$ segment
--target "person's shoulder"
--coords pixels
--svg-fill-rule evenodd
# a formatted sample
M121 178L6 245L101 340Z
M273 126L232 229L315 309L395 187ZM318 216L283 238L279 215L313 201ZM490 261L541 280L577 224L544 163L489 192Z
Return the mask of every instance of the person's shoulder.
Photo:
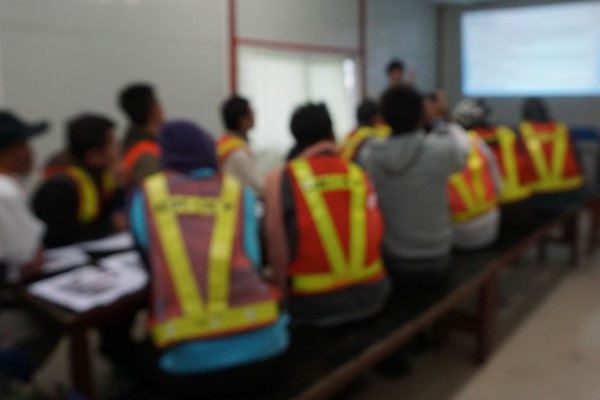
M20 185L16 179L10 176L4 175L0 175L0 200L14 200L21 199L25 197L23 190Z

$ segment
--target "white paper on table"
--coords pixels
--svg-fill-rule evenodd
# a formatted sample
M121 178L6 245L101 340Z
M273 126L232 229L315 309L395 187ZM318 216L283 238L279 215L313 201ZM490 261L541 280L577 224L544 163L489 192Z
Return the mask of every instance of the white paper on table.
M33 284L28 287L28 293L78 312L84 312L99 306L111 304L126 295L137 291L143 288L148 280L147 274L142 268L130 265L122 268L117 268L116 264L108 268L103 268L91 266L85 266Z
M83 242L79 244L84 250L91 252L112 252L128 250L134 248L134 241L132 235L128 232L124 232L112 235L111 235L101 239L91 241Z
M42 267L42 273L49 274L59 272L71 268L85 265L91 261L90 256L81 247L74 245L70 246L67 246L50 249L44 251L44 259Z

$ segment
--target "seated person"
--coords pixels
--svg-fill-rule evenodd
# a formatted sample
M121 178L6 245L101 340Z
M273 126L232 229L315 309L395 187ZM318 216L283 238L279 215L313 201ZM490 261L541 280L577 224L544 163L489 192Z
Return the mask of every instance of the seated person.
M139 184L146 177L160 170L159 147L156 141L156 137L164 119L163 108L152 86L144 83L135 83L127 86L119 93L118 104L130 123L122 144L122 162L128 185Z
M187 121L172 121L164 125L159 136L163 171L149 177L143 183L141 191L133 196L130 213L131 227L138 243L147 256L151 272L151 296L148 323L157 360L153 372L173 396L196 398L200 392L208 398L232 391L243 391L249 386L271 384L281 355L288 347L287 316L279 312L280 293L260 278L260 243L255 215L255 198L252 192L231 176L218 174L214 140L204 130Z
M358 153L366 141L374 138L379 139L384 139L388 137L391 132L388 126L384 124L381 119L379 106L375 100L371 99L364 99L357 108L357 114L358 128L349 134L345 142L341 147L341 155L345 160L356 162L358 161Z
M469 142L463 130L450 124L445 124L427 134L424 129L425 117L422 96L414 89L407 86L389 88L383 95L381 102L383 118L392 128L392 134L386 141L372 141L366 144L360 155L362 162L373 181L379 197L386 228L382 246L386 266L399 286L433 286L446 281L452 245L452 226L448 204L447 182L450 175L463 169L470 147Z
M474 130L468 132L471 148L465 168L461 172L451 175L449 183L450 205L451 213L454 224L454 246L459 249L466 250L473 250L484 247L494 242L498 238L500 223L500 212L498 204L502 182L496 158L483 139L482 140ZM453 114L454 118L464 123L468 120L470 115L462 115L460 110L469 110L463 107Z
M524 101L522 111L523 122L519 125L519 130L531 158L539 180L535 183L536 205L540 211L552 211L562 209L571 205L578 205L582 203L584 195L584 179L576 156L568 127L563 123L553 120L550 116L547 106L540 98L529 98Z
M360 167L341 158L336 148L331 119L325 105L307 104L295 110L291 122L291 128L299 154L284 167L269 174L265 194L267 248L274 281L282 290L289 293L289 307L296 322L318 326L333 326L374 315L382 309L391 288L381 259L380 248L383 226L376 195L368 177Z
M219 167L222 171L235 177L254 190L256 195L261 196L264 188L264 177L260 172L257 166L256 161L250 150L248 142L248 133L254 126L254 113L247 99L237 96L232 96L222 104L221 111L223 123L227 131L218 138L217 145L217 150Z
M7 284L14 284L34 277L39 273L42 263L42 240L45 228L42 222L38 220L28 208L28 201L20 179L31 171L33 164L32 152L28 142L30 138L45 131L48 125L44 123L27 125L15 115L7 111L0 111L0 375L28 382L34 372L51 352L60 336L60 327L32 312L15 302L4 302L9 294L4 292ZM5 395L0 387L0 399Z
M114 213L122 201L122 194L118 187L114 173L119 163L119 152L114 131L114 124L106 118L98 115L82 115L68 122L68 157L60 157L61 162L47 167L46 176L34 196L33 203L36 214L48 226L44 241L47 247L57 247L102 237L114 232L120 228L115 222Z
M534 185L538 179L530 157L523 142L512 129L503 125L491 125L488 120L491 112L485 101L479 99L465 98L456 105L453 111L453 119L471 133L481 138L490 148L499 167L501 178L501 184L498 201L501 206L502 222L503 229L514 230L526 229L533 221L533 207L532 200Z

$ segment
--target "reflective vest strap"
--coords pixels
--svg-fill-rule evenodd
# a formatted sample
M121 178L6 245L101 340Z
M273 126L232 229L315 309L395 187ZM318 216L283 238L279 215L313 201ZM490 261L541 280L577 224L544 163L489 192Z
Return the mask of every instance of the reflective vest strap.
M362 171L356 164L349 164L349 175L351 195L350 206L350 250L349 263L353 276L359 276L364 267L366 256L366 241L367 235L366 218L366 205L367 189Z
M74 179L79 194L78 215L79 222L87 223L92 221L98 216L100 211L99 196L96 186L88 173L79 167L74 166L70 166L65 169L66 174L70 176Z
M515 199L527 196L529 192L529 189L520 187L520 176L517 161L517 155L515 152L515 145L516 137L514 133L507 128L503 127L500 127L497 132L498 140L499 138L500 151L505 174L503 178L503 196L507 197L507 200Z
M128 172L133 169L139 158L145 154L149 154L156 157L160 156L160 149L157 143L153 141L149 140L142 140L129 149L126 153L123 159L123 164Z
M565 168L566 160L568 156L568 146L569 134L567 129L564 124L558 124L555 131L553 154L552 155L552 166L551 173L552 179L558 181L562 178Z
M528 149L538 176L543 180L549 179L551 175L545 158L540 138L537 138L532 124L528 123L521 123L521 131L526 141L526 145ZM556 152L553 145L553 158Z
M344 252L332 218L326 203L320 190L315 185L316 179L310 165L306 159L297 159L291 163L291 169L296 177L303 197L307 204L311 217L319 235L319 239L323 246L330 266L334 275L341 276L345 276L346 262Z
M164 253L178 298L183 310L183 314L189 316L198 316L203 314L203 306L199 290L192 269L181 230L175 212L168 206L170 198L167 179L165 175L161 173L152 176L146 180L145 185L149 204L154 218L161 247Z
M235 232L237 221L237 215L239 208L239 202L241 195L241 184L233 178L229 176L224 177L221 198L221 206L217 207L209 252L209 275L208 279L209 291L209 301L208 305L210 313L222 312L228 309L229 286L231 261L235 239Z
M363 129L359 129L350 137L348 139L346 143L343 147L341 154L341 157L348 161L351 161L355 155L357 149L360 145L368 136L368 132Z
M357 282L366 280L370 278L374 279L384 274L384 268L381 259L366 267L362 267L350 276L341 279L330 274L306 274L295 277L292 281L292 287L295 294L310 294L319 293L332 288L348 286Z
M228 309L225 313L212 315L208 314L200 316L190 316L172 319L166 322L160 323L153 327L152 334L154 341L162 347L184 340L196 339L209 336L214 336L220 333L246 330L265 325L270 324L278 318L278 306L277 302L271 300L264 302L255 304L248 306L237 307ZM177 332L176 339L172 332Z
M487 198L486 186L484 180L489 171L484 157L478 149L475 139L471 136L471 151L468 158L467 167L471 174L471 186L467 181L463 172L453 174L450 178L450 184L454 187L465 207L467 211L460 213L455 212L452 216L453 220L458 222L465 221L490 210L496 205L496 200Z

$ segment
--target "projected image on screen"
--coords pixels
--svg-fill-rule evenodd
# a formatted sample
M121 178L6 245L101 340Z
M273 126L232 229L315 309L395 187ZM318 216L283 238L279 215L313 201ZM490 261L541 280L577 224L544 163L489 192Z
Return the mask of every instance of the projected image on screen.
M461 17L462 59L462 93L467 96L571 96L600 94L600 2L582 2L575 3L467 12Z

